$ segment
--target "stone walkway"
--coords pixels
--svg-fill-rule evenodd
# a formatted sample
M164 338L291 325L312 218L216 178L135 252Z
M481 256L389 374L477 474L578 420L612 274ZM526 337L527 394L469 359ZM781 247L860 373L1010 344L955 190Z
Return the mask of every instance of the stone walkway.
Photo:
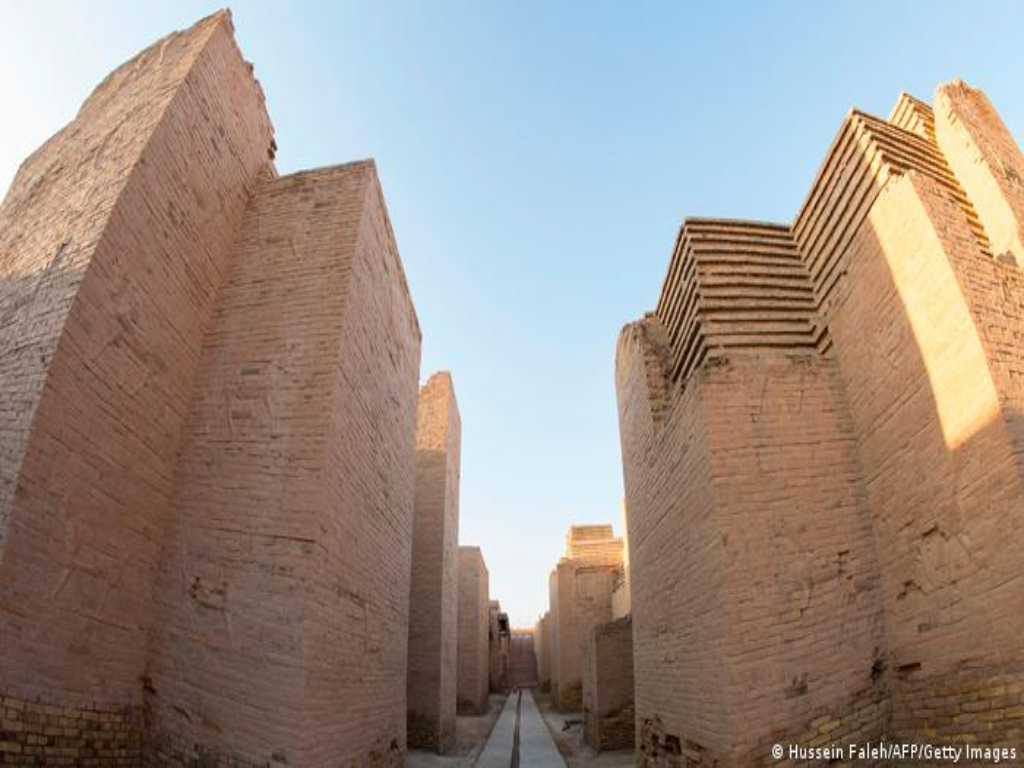
M520 695L510 695L477 763L477 768L565 768L565 764L545 723L530 690L526 688Z

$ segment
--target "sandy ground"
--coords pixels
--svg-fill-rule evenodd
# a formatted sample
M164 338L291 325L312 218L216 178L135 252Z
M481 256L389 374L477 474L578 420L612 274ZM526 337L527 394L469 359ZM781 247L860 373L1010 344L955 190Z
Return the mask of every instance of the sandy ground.
M592 766L596 768L632 768L635 764L633 750L618 750L598 753L586 745L583 740L582 721L582 713L560 713L552 710L549 694L537 693L536 698L543 717L555 740L556 744L570 768L576 768L584 766ZM568 721L569 727L565 727Z
M427 751L411 750L407 753L405 765L412 768L450 768L461 767L469 768L474 765L499 715L506 697L502 694L491 694L489 698L489 710L484 716L458 716L456 724L456 746L454 752L446 755L438 755Z

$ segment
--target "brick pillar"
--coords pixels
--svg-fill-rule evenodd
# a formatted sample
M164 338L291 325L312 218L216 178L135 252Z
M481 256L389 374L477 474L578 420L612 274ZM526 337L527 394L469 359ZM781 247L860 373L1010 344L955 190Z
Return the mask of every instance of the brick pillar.
M416 403L419 363L419 331L372 161L266 179L249 206L235 249L235 269L220 295L204 351L179 470L172 521L165 539L157 595L158 622L151 647L149 697L153 760L308 765L335 762L401 764L404 743L407 601L411 553Z
M458 662L457 679L457 709L460 714L484 714L488 708L489 678L489 575L479 547L459 546Z
M259 175L271 166L273 137L261 90L233 40L230 14L225 11L161 40L110 74L85 102L73 121L24 162L0 210L0 515L0 686L8 714L47 708L79 723L56 744L43 717L2 738L31 744L37 759L71 759L69 750L99 748L98 720L116 719L117 745L131 761L137 757L139 719L146 682L147 644L153 624L155 574L171 505L177 461L204 340L219 289L231 268L231 247Z
M936 140L946 159L977 211L991 242L994 255L1019 266L1024 266L1024 159L1017 144L984 92L973 88L958 79L936 89L934 115Z
M584 655L583 696L584 736L587 743L596 750L631 749L634 745L634 692L632 622L628 616L593 628L588 638Z
M439 373L432 376L420 392L416 446L416 496L410 605L408 691L408 746L444 752L454 747L457 690L458 528L460 421L450 374Z

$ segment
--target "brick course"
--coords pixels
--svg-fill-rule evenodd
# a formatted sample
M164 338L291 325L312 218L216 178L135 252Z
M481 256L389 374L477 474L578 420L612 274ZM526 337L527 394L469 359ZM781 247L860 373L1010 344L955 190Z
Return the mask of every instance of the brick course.
M457 710L459 714L478 715L486 713L488 706L489 680L489 610L489 575L479 547L459 546L458 551L459 605L458 614Z
M634 693L632 621L628 616L593 628L588 638L584 656L583 693L584 736L587 743L596 750L631 749L634 745Z
M562 560L551 574L550 585L550 598L553 644L550 675L551 679L552 702L559 711L578 711L582 710L583 658L588 635L596 625L610 621L612 617L611 597L616 567L612 564L591 564L586 561L566 558Z

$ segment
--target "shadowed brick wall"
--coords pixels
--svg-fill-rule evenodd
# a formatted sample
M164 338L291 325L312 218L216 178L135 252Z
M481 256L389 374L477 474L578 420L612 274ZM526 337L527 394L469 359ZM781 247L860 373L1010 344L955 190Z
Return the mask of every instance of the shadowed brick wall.
M538 621L536 631L536 649L538 668L538 681L540 689L545 691L550 689L551 677L550 673L551 655L551 643L550 612L546 612Z
M583 699L584 737L589 745L597 750L630 749L634 747L634 687L631 619L626 617L594 627L588 638L584 656Z
M670 309L626 329L620 339L617 372L630 532L637 726L644 760L755 760L765 736L799 733L812 714L857 709L874 694L876 660L883 642L876 566L854 436L836 366L819 355L820 332L814 320L809 280L787 230L743 223L700 221L684 224L673 265L692 258L697 268L666 286L698 296L683 335L673 336L659 318L673 319L673 299L661 299ZM687 333L703 339L702 362L688 362L672 350L687 343ZM729 284L744 286L733 315L716 314ZM814 653L816 647L842 648L842 653Z
M459 605L458 612L457 710L459 714L479 715L487 712L489 685L488 637L489 629L489 575L480 548L471 546L459 546L458 551Z
M491 692L506 692L508 684L510 631L507 615L502 612L499 601L492 600L489 605L489 680Z
M408 742L410 746L442 751L450 750L455 742L458 617L458 527L460 420L450 374L439 373L432 376L420 392L416 444L416 495L410 604L408 694Z

